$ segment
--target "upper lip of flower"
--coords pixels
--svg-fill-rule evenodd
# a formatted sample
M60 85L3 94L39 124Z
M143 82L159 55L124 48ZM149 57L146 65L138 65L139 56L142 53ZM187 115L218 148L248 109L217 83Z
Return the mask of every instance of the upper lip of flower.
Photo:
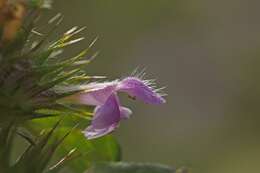
M126 92L130 96L141 100L146 103L151 104L161 104L166 102L164 98L160 94L156 92L157 90L150 86L148 80L142 80L136 77L127 77L122 80L118 80L110 82L98 83L90 83L86 88L85 92L78 94L77 97L78 101L82 104L97 106L96 107L91 125L84 131L85 135L88 139L96 138L107 134L113 131L118 125L120 120L123 119L128 118L131 113L132 113L130 109L121 106L119 99L117 95L118 92Z

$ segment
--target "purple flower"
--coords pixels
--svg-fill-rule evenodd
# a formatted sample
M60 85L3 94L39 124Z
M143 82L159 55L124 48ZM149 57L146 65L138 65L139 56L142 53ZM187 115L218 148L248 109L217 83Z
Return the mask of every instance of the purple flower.
M151 85L151 81L146 80L142 80L137 77L128 77L124 79L111 82L97 83L89 83L85 92L81 93L76 96L79 103L83 104L96 106L91 124L84 132L85 136L89 139L97 138L105 135L111 132L117 128L121 119L128 119L132 111L125 107L121 106L119 99L117 95L118 92L126 92L130 97L135 98L141 100L146 103L151 104L160 104L165 103L165 99L158 92L160 89L155 90Z

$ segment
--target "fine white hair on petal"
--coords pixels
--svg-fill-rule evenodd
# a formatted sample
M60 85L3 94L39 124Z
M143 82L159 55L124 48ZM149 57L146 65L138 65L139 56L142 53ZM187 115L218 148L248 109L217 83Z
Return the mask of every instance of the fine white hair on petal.
M163 96L161 97L168 95L162 91L167 87L165 87L157 88L157 87L156 83L157 79L145 79L146 73L147 68L146 67L141 69L139 66L135 68L131 74L127 77L123 77L122 76L121 81L127 78L131 78L132 77L140 80L147 86L156 93L161 96Z
M153 90L156 92L156 93L163 97L168 95L166 93L165 94L163 90L164 90L168 87L165 86L163 87L161 87Z
M158 104L165 103L165 99L163 99L164 93L162 93L163 88L157 88L153 81L154 80L148 81L150 80L144 80L137 77L128 77L119 82L118 89L116 90L128 93L131 96L139 99L145 102L145 103L154 104Z
M143 68L143 69L139 71L137 67L134 72L135 73L131 73L133 74L130 76L135 77L139 79L144 80L146 73L146 68Z

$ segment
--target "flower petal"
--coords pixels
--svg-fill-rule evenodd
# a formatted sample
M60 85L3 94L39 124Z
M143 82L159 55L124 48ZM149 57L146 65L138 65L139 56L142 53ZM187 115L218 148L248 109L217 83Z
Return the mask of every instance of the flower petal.
M108 82L104 83L95 83L90 85L88 89L84 92L79 94L78 97L79 102L82 104L91 105L95 105L95 106L99 105L103 105L111 94L114 92L117 84L116 82Z
M92 139L103 136L111 132L117 127L120 120L120 111L119 107L118 98L116 94L114 93L112 93L107 100L104 105L97 107L94 113L94 116L90 126L84 131L85 136L89 139Z
M121 105L120 109L120 113L121 119L128 119L132 113L132 112L129 108L123 107Z
M116 129L117 128L117 124L114 124L106 128L100 129L96 129L92 126L89 126L84 132L83 130L84 135L88 138L87 139L91 140L89 139L95 139L101 137L110 133Z
M118 91L122 91L127 93L132 97L139 99L149 104L160 104L165 103L165 99L159 94L155 92L153 88L149 87L150 86L143 81L136 77L128 77L123 80L118 84L117 89Z

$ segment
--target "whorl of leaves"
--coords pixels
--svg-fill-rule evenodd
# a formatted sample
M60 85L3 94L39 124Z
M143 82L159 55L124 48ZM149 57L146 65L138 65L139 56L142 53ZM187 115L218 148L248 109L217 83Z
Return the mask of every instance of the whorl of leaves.
M48 25L49 31L42 33L38 32L37 23L42 14L42 8L49 7L51 1L36 0L20 1L20 0L9 2L10 1L0 0L4 5L0 10L1 14L5 14L4 10L8 11L13 6L22 4L22 8L26 9L26 14L17 20L17 18L4 18L0 23L0 113L0 172L8 173L11 172L26 173L30 172L39 173L46 172L51 173L58 172L66 162L77 156L85 157L85 153L97 153L98 150L94 151L94 143L86 140L80 132L80 128L72 128L79 122L84 122L86 127L91 115L91 111L88 107L70 105L60 102L61 99L81 90L80 87L71 91L70 86L74 88L84 83L93 78L85 73L83 69L97 54L87 57L88 50L95 44L96 39L85 49L73 57L65 58L62 53L64 49L73 44L80 42L83 38L77 38L77 34L84 30L84 28L74 27L70 29L53 42L49 38L55 31L62 20L62 15L58 14L49 20ZM22 138L28 142L28 147L20 157L12 164L11 159L13 143L16 137ZM60 147L59 156L63 155L62 159L50 166L51 159L58 147ZM79 148L85 148L76 154L76 149L66 146L69 142L72 146L81 141L84 141ZM7 24L12 35L8 40L4 40L6 32L3 31ZM72 130L70 129L74 129L75 133L73 140L67 139ZM23 22L17 30L17 25L8 25L16 22ZM62 125L60 124L59 117L66 117ZM60 93L58 88L64 88L65 85L69 91L63 90ZM89 164L85 164L82 168L74 168L84 170ZM59 138L52 139L55 131ZM47 117L57 117L48 122ZM26 129L27 133L24 133L20 128ZM68 141L63 145L65 138ZM115 152L118 145L115 143ZM43 129L48 132L41 133ZM109 139L111 144L115 141ZM60 129L67 129L65 132ZM10 13L15 13L15 11L10 11ZM89 157L89 161L94 160ZM70 125L66 126L67 121ZM32 120L43 119L39 121ZM54 121L59 123L51 123Z
M58 102L63 98L70 95L80 90L58 92L57 88L60 86L71 86L85 83L93 77L87 75L82 69L98 54L95 54L88 58L86 58L88 51L94 44L97 39L96 39L84 50L75 56L68 58L62 57L62 51L68 46L76 43L85 38L75 38L78 33L84 30L83 28L74 27L63 34L60 38L55 41L50 41L49 37L56 29L62 20L62 16L59 14L49 20L49 31L43 34L38 32L35 26L41 14L40 8L35 7L27 11L25 19L21 28L17 32L16 37L0 47L0 111L2 112L2 116L0 117L1 123L9 122L11 121L22 122L26 120L48 116L51 114L43 114L44 110L57 111L70 111L72 114L77 113L76 108L70 109L70 106L66 106Z

